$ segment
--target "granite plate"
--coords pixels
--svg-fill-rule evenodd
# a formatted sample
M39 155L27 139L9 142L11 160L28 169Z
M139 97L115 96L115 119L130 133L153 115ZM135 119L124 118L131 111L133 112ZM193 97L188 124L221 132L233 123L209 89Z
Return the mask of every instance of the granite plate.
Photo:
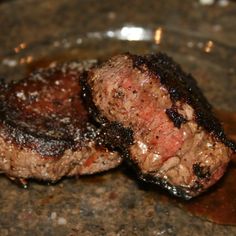
M115 170L93 176L86 176L78 178L66 178L55 184L50 184L34 181L30 181L28 189L21 188L7 179L4 175L0 175L0 235L72 235L184 235L236 235L236 228L232 226L217 225L204 219L198 218L179 208L175 204L161 201L163 192L157 188L153 188L136 181L133 171L128 167L123 165ZM194 76L210 101L217 109L223 109L236 112L236 73L235 69L236 53L236 47L215 39L161 24L155 26L145 27L137 23L124 23L97 30L88 27L84 30L76 30L46 34L40 29L41 36L25 39L28 34L27 26L31 27L32 21L21 22L16 26L18 18L13 16L14 20L7 22L5 28L12 25L23 34L18 37L13 33L8 35L12 41L6 42L9 38L5 35L0 36L0 41L5 43L0 44L1 53L0 58L0 76L10 80L17 80L22 78L37 67L69 60L84 60L97 58L102 60L120 52L128 52L140 54L161 51L171 56L188 72ZM12 1L10 5L0 6L4 9L17 9L21 10L19 1ZM34 14L31 1L27 1L32 8L27 7L23 10L24 19ZM12 13L5 11L0 21ZM114 17L114 12L109 12L110 19ZM46 1L49 6L39 6L50 8L50 3Z

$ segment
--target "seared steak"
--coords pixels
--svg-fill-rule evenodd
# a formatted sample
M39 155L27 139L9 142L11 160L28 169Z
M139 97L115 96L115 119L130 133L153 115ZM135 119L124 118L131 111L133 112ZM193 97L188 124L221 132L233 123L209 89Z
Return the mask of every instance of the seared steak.
M1 80L0 90L0 171L12 178L36 178L41 180L56 181L65 176L88 174L107 170L120 164L121 159L117 153L108 151L106 148L97 145L97 140L99 136L99 131L95 126L90 123L87 111L81 99L81 89L79 81L80 75L83 70L91 67L93 63L84 63L73 62L56 67L45 69L41 69L30 75L29 77L18 82L12 82L8 84Z
M188 199L199 194L215 183L224 173L230 159L230 155L235 148L235 144L226 138L221 125L211 112L211 107L201 92L192 76L184 73L179 66L164 54L159 53L154 55L140 56L126 54L116 56L84 75L83 82L83 94L95 119L102 124L103 134L102 143L114 149L118 148L126 159L135 166L141 179L155 183L165 188L175 195Z

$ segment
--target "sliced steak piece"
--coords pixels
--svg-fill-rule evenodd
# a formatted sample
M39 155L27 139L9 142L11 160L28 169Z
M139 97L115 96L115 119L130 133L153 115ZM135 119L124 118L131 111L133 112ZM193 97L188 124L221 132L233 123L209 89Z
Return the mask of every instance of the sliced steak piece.
M39 70L28 77L18 82L12 82L6 85L2 80L0 88L0 171L10 177L23 178L36 178L41 180L56 181L65 176L70 176L86 174L90 174L103 171L113 168L120 164L121 159L117 153L108 151L107 149L96 144L99 132L97 128L90 123L87 110L81 99L81 89L79 81L80 75L83 70L91 67L93 63L84 63L73 62L56 67Z
M189 75L184 73L179 66L164 54L159 53L155 55L139 56L127 54L115 56L108 61L90 71L83 79L83 93L96 120L102 124L104 135L102 142L111 147L120 149L125 157L135 166L141 179L155 183L165 188L175 195L188 199L199 194L215 183L224 173L233 149L235 150L235 144L227 139L220 124L211 112L211 107L199 89L194 79Z

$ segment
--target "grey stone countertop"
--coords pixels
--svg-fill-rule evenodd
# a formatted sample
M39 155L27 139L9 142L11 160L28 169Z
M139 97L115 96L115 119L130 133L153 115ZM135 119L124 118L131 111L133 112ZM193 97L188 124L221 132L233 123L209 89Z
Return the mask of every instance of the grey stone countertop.
M236 111L236 10L236 1L218 1L214 4L204 6L200 1L152 0L148 1L136 0L97 1L93 0L47 0L30 0L18 1L11 1L0 1L0 75L12 79L23 77L28 70L38 65L35 61L47 61L72 59L103 58L118 52L127 51L138 53L154 52L160 50L165 51L181 64L185 70L192 73L197 79L207 97L216 108ZM29 189L20 188L2 175L0 177L0 235L63 235L67 236L82 235L151 235L155 236L176 235L186 236L211 235L219 236L224 235L236 235L236 227L219 225L197 217L182 209L175 204L161 201L163 192L157 188L152 188L137 181L130 167L124 165L114 170L93 176L87 176L76 178L66 178L55 184L48 184L30 180ZM126 26L146 29L145 34L151 33L150 39L146 41L138 41L110 39L108 32L118 32ZM16 54L17 49L20 53Z

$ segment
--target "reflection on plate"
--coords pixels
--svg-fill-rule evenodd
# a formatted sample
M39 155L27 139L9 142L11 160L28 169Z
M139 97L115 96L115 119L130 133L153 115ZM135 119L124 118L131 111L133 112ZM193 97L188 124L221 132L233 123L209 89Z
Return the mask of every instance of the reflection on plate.
M141 27L132 25L125 25L117 29L112 29L102 32L90 32L85 35L79 35L75 33L66 37L49 39L32 44L27 44L27 42L22 42L11 49L6 49L2 53L0 60L0 75L10 80L15 79L19 79L25 76L29 69L31 70L38 66L44 66L53 61L53 63L68 60L79 60L95 58L102 59L121 52L129 52L138 54L149 53L154 53L157 51L162 51L167 53L183 66L186 71L190 72L195 76L206 95L216 107L231 110L236 110L236 103L232 101L232 95L236 95L234 90L236 85L230 82L235 76L234 62L233 58L236 54L234 48L212 40L200 37L196 34L174 29L161 27L161 26L154 29Z

